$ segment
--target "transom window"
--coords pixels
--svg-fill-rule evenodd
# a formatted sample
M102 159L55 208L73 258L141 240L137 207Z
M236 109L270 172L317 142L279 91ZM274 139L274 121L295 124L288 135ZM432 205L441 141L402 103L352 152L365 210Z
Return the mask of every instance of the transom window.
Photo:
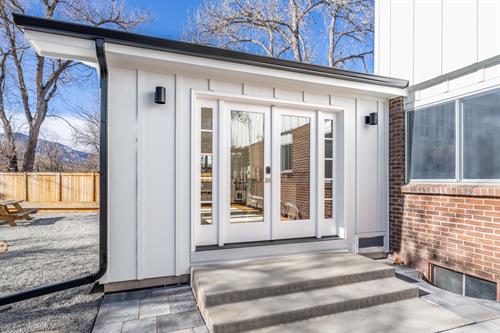
M407 112L407 165L408 179L413 180L460 181L500 181L500 90L491 92L485 93L422 109Z

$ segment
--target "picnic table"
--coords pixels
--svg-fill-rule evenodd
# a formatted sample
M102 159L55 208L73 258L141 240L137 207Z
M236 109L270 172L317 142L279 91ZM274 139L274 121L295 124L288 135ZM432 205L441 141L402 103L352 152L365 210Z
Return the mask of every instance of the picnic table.
M5 221L11 226L17 226L16 220L20 220L24 219L29 220L33 220L29 214L33 214L37 213L38 209L34 208L23 208L20 204L24 200L7 200L5 201L0 201L0 221Z

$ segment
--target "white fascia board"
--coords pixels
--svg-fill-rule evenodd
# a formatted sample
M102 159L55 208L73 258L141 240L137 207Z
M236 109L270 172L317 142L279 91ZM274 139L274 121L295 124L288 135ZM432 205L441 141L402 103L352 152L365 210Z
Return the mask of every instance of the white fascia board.
M242 78L246 81L263 82L270 84L277 82L281 84L286 83L297 86L307 85L326 91L335 90L341 92L375 96L383 98L392 98L400 96L407 96L407 90L403 89L374 84L364 83L288 71L285 68L282 70L218 60L194 56L123 45L106 42L106 52L108 56L108 64L118 66L122 64L132 66L137 68L159 66L158 70L168 67L184 71L195 71L199 76L200 73L218 76L228 76L233 78ZM25 37L40 56L55 57L80 61L87 63L97 63L94 41L82 38L63 36L46 32L32 31L25 28Z
M343 91L349 91L361 94L377 95L379 97L388 98L392 98L400 96L407 96L406 89L395 88L380 85L363 83L326 77L287 71L286 68L282 70L250 65L180 54L109 43L106 43L106 49L108 54L116 55L117 57L108 56L108 62L113 65L113 59L126 63L126 57L130 57L134 59L130 64L138 64L148 66L152 65L151 61L160 61L172 66L176 69L195 69L197 73L214 74L218 76L227 75L234 78L243 77L245 81L250 81L270 84L276 81L281 81L296 82L298 87L307 84L311 84L317 86L322 86L322 90L332 89Z

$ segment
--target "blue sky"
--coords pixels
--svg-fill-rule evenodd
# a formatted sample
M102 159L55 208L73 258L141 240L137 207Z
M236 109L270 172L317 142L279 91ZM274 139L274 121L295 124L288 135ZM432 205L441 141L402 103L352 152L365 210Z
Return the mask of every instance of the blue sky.
M194 10L201 1L197 0L127 0L127 4L131 10L135 7L139 9L148 10L151 14L151 20L137 29L138 33L156 36L171 39L179 39L186 23L190 12ZM72 116L80 106L88 108L97 108L98 104L90 102L98 100L98 82L95 75L92 80L83 86L72 86L63 88L60 92L52 101L50 109L52 114L56 114L74 122L79 120L73 118ZM46 128L46 134L49 139L67 144L71 144L70 139L71 132L68 126L62 121L55 119L49 119Z
M178 39L182 32L183 28L187 22L189 13L195 10L197 6L201 1L197 0L126 0L130 8L136 7L149 10L152 15L152 20L139 28L137 32L171 39Z
M171 39L179 39L186 24L189 24L188 20L189 14L193 12L201 2L201 0L125 0L130 10L136 7L140 10L148 10L151 14L151 20L137 29L138 33L156 36ZM58 95L52 101L49 113L56 114L63 117L71 122L77 122L75 115L78 106L97 109L98 93L98 81L95 75L92 79L83 86L78 86L74 85L61 89ZM45 136L50 140L58 141L65 144L72 145L71 138L71 132L68 126L62 120L52 117L44 126ZM327 45L327 34L318 33L317 35L317 45ZM321 64L326 65L328 60L317 55L315 62ZM363 69L360 65L350 69L362 71ZM373 59L369 60L369 68L373 68ZM321 16L316 19L321 21ZM324 54L321 50L318 54ZM19 121L22 122L22 115Z

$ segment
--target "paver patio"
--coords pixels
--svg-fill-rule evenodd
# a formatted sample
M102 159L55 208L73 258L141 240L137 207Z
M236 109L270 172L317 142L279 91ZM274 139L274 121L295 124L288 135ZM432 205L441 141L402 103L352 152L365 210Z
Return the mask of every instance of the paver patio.
M203 320L198 310L190 286L185 286L158 288L137 291L113 294L104 296L92 333L135 332L155 332L200 333L208 332Z

